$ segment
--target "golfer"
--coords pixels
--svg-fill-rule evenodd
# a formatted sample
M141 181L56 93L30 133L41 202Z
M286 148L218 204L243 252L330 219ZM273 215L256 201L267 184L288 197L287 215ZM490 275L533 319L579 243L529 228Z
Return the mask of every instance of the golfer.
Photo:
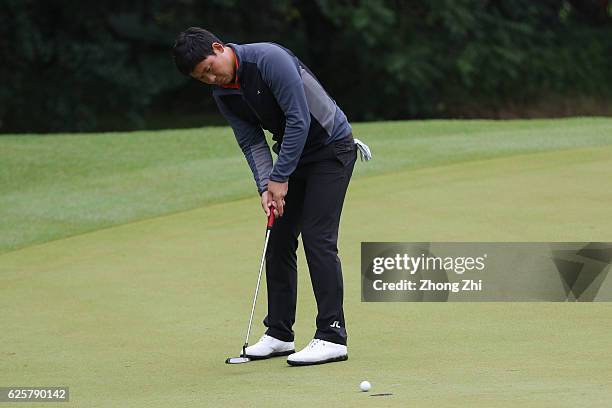
M291 51L273 43L227 44L205 29L193 27L179 34L174 47L174 61L180 72L207 84L214 85L213 96L220 111L229 123L252 171L265 213L272 211L278 217L271 232L266 258L266 275L269 312L263 322L267 329L259 341L246 349L246 358L261 359L288 355L287 362L292 365L308 365L347 360L347 334L343 309L343 280L337 245L339 222L345 196L359 149L366 161L370 157L368 147L353 139L352 130L345 115L323 88L314 75ZM314 339L299 352L295 352L293 325L295 321L297 290L297 238L301 234L318 309ZM263 129L273 134L273 151L279 156L274 164Z

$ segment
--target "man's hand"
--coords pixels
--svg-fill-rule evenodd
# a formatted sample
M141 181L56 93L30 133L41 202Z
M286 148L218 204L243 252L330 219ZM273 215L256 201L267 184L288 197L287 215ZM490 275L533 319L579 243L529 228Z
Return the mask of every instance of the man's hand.
M269 180L268 184L268 188L267 192L270 196L266 199L271 200L272 204L275 209L275 214L282 217L284 210L285 201L284 199L287 194L288 190L288 182L280 183ZM262 194L262 206L263 204L263 195L267 193ZM269 215L269 213L266 214Z
M269 217L271 207L273 210L275 204L272 199L272 194L268 191L264 191L261 196L261 204L262 208L266 214L267 217ZM275 217L279 216L278 215L278 212L274 209Z

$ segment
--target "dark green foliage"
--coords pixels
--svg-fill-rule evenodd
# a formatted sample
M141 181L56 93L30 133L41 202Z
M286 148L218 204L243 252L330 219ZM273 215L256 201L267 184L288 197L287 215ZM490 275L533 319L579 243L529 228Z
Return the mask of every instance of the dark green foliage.
M169 127L178 126L180 118L202 114L202 124L215 119L216 111L205 86L180 76L172 61L171 50L176 33L192 25L209 29L226 42L276 41L292 49L307 63L353 121L418 117L495 116L497 111L511 106L527 107L539 100L554 104L556 100L586 97L608 105L612 99L612 26L608 1L596 0L512 0L280 0L272 2L257 0L166 1L162 0L85 2L70 0L4 0L0 5L0 73L3 83L0 93L0 132L35 132L145 128L166 120Z

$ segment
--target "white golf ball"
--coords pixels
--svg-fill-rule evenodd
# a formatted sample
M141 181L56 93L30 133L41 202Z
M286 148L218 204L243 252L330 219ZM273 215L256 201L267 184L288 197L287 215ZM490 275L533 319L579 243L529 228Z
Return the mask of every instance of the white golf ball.
M370 390L371 386L370 382L364 380L360 383L360 387L361 391L362 391L366 392Z

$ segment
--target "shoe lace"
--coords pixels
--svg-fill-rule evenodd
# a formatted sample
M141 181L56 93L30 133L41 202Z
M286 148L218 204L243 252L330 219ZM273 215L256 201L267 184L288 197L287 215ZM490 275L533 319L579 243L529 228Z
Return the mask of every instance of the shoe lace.
M311 340L308 346L310 348L314 348L317 344L322 343L322 340L318 339L314 339L312 340Z

